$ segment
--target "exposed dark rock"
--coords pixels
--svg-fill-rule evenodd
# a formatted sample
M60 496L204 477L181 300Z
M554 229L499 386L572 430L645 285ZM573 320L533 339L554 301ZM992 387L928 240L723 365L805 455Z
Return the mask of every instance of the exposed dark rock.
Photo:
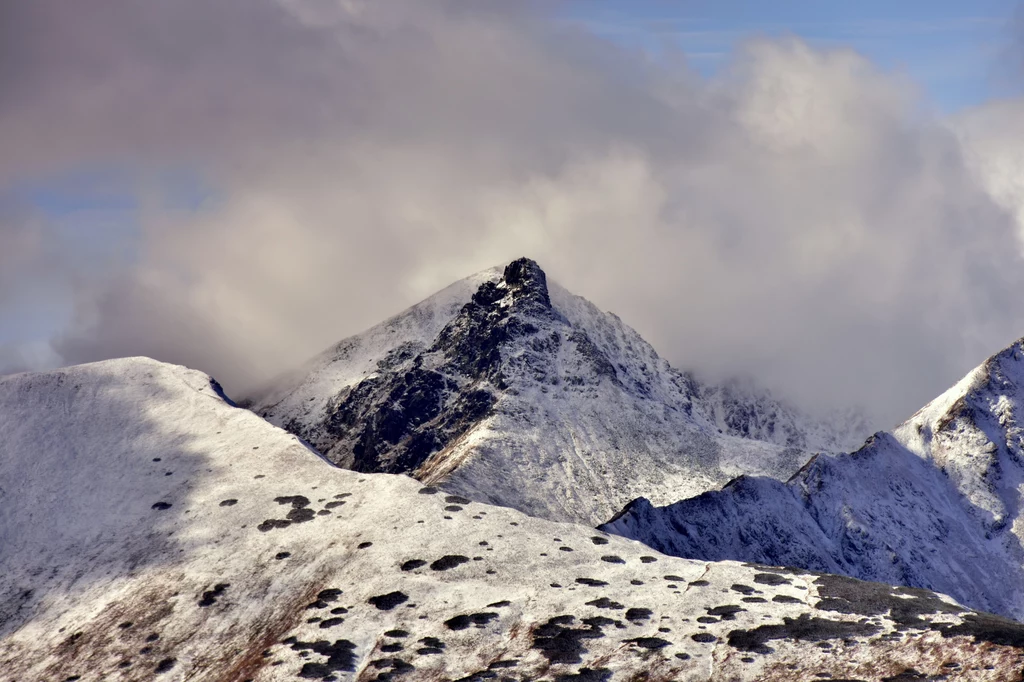
M728 635L728 644L739 650L765 654L775 651L765 644L770 640L791 639L814 642L837 639L848 639L859 636L864 637L878 634L882 628L870 622L841 621L822 618L814 618L805 613L796 618L783 618L783 624L765 625L749 630L733 630Z
M421 567L427 564L426 560L416 559L411 559L402 563L400 567L401 571L411 571Z
M257 527L258 530L262 532L267 532L274 529L285 528L291 525L291 521L275 519L267 519L260 523Z
M772 586L776 586L784 584L791 584L791 579L785 577L774 573L759 573L754 576L754 582L760 584Z
M220 583L215 585L212 590L203 591L200 601L198 602L198 606L203 607L213 606L216 602L217 598L221 596L230 585L227 583Z
M650 619L653 614L652 609L635 607L627 610L625 614L626 620L633 621L641 621Z
M719 617L723 620L735 620L735 614L747 610L735 605L724 605L705 609L710 616L715 616Z
M939 613L958 614L964 612L961 608L944 601L936 593L915 588L893 587L878 583L866 582L843 576L823 575L815 580L820 600L814 605L821 610L869 616L888 614L899 625L911 627L927 627L928 623L919 617L923 615Z
M455 630L463 630L473 625L484 626L492 620L499 618L499 614L492 612L484 612L480 613L468 614L459 615L445 621L444 624L448 629Z
M428 647L440 649L444 649L446 645L443 641L437 638L433 637L424 637L418 641Z
M162 674L168 672L173 669L177 662L175 658L165 658L160 661L155 668L155 674Z
M292 496L281 496L274 498L274 501L282 505L290 505L295 509L307 507L310 505L310 500L304 496L300 495L296 495Z
M312 520L316 515L313 509L306 508L294 508L286 514L286 519L292 523L303 523Z
M292 649L300 652L311 651L327 659L317 663L310 662L305 663L298 674L301 679L334 679L333 672L354 672L356 659L355 652L355 644L347 640L339 639L331 643L326 640L320 640L313 642L303 642L290 638L284 642L290 644Z
M380 610L390 610L403 603L408 600L408 596L400 591L395 591L390 593L374 596L368 599L368 602Z
M562 674L555 677L555 682L607 682L612 679L612 671L606 668L590 669L583 666L577 673L571 674Z
M657 637L640 637L624 641L633 644L643 649L654 650L661 649L671 645L671 642Z
M987 642L998 645L1024 649L1024 624L991 614L972 613L964 616L962 624L952 626L933 626L933 629L939 630L944 637L965 636L973 636L976 643Z
M323 620L319 624L320 629L325 629L339 625L344 622L344 618L338 617L334 617Z
M430 565L430 569L437 571L444 571L452 569L469 562L470 558L460 555L446 555L434 561Z
M537 649L553 664L570 664L582 662L582 656L586 651L584 644L585 640L605 637L601 625L609 620L584 622L585 627L570 627L575 621L575 617L570 615L555 616L534 630L532 648Z

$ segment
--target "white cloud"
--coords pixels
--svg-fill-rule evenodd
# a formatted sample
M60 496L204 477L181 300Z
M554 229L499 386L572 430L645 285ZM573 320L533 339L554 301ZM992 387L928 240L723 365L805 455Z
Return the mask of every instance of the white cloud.
M944 123L924 116L912 86L847 50L815 50L796 39L749 42L722 77L706 83L673 59L653 62L547 19L533 5L495 8L457 2L303 3L282 14L267 2L223 2L211 17L208 3L184 0L156 21L126 0L89 0L112 11L109 23L89 22L63 60L34 62L33 83L19 83L14 105L0 111L0 142L26 134L52 142L43 149L20 144L0 169L1 179L48 172L99 157L135 155L145 164L188 163L215 184L222 200L193 216L147 210L138 258L79 286L78 321L55 344L69 362L138 352L198 366L236 387L252 384L379 320L461 276L521 255L533 256L559 281L634 324L673 363L714 373L746 371L810 404L869 402L887 423L908 414L994 350L1024 332L1020 260L1006 194L977 179L978 158L963 160L960 142ZM74 17L46 12L57 0L39 0L33 17L48 26L74 25ZM70 68L89 56L96 69ZM175 41L160 40L169 24Z
M981 185L988 191L996 202L1016 218L1020 237L1024 241L1024 99L994 102L970 111L956 118L951 124L961 139L968 165Z

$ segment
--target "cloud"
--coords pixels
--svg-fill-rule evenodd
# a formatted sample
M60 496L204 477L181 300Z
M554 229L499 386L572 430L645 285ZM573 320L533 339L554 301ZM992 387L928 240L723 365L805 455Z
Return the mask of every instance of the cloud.
M817 50L796 39L748 41L721 76L704 81L674 54L653 61L548 18L539 3L273 2L266 0L158 3L144 10L131 0L91 0L84 4L40 0L5 9L13 41L0 63L25 65L0 73L0 146L13 151L0 162L0 184L98 161L191 168L215 189L218 199L198 211L168 212L155 203L141 207L139 247L130 260L76 282L75 318L53 341L66 363L137 353L189 364L215 374L238 393L468 273L523 255L535 257L560 283L624 317L677 366L718 374L747 372L807 404L868 403L884 427L910 413L996 349L1024 333L1020 258L1012 203L977 170L993 157L984 149L965 156L962 132L927 115L912 85L847 50Z

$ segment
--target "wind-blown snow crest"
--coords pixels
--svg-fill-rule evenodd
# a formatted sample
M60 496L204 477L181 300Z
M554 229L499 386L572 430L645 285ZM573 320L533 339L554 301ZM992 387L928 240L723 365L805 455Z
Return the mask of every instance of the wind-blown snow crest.
M404 476L359 473L333 467L283 431L226 402L215 383L201 373L140 358L0 379L0 538L0 680L163 680L181 682L404 679L609 681L619 679L779 681L803 677L879 680L914 670L929 676L956 670L960 680L1006 680L1024 653L1024 626L966 610L942 595L778 568L675 559L587 527L549 522L440 492Z

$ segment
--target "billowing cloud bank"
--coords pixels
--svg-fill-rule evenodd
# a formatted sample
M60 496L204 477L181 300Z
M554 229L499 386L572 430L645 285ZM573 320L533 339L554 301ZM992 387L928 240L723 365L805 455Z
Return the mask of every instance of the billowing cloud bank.
M0 305L61 280L74 293L72 322L51 343L65 363L138 353L199 367L241 390L368 326L463 275L525 254L535 258L562 284L623 317L678 366L714 373L747 372L807 404L869 404L883 427L907 415L997 348L1024 334L1024 277L1018 235L1024 220L1018 103L1001 103L950 122L930 116L910 82L880 70L852 51L815 49L795 38L747 42L723 74L708 82L693 73L680 55L647 59L546 16L543 4L436 1L190 0L142 5L131 0L35 0L5 8L0 72L0 188L101 163L148 169L187 168L212 189L216 198L194 211L168 210L143 199L131 253L91 268L41 222L14 209L0 213ZM135 190L148 197L145 173Z

